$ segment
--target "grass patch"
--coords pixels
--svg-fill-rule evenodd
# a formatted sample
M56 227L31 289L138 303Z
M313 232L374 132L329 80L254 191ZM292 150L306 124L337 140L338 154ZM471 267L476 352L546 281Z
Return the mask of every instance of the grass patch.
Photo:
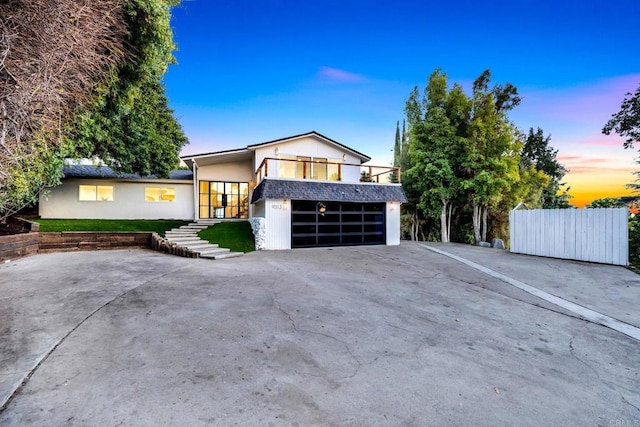
M225 222L217 224L198 233L200 238L219 245L220 247L227 248L234 252L251 252L255 250L255 245L253 233L251 229L250 223L246 221L240 222Z
M106 232L155 232L163 236L166 230L179 227L188 223L187 221L175 220L115 220L93 219L38 219L31 220L39 223L41 232L87 231Z

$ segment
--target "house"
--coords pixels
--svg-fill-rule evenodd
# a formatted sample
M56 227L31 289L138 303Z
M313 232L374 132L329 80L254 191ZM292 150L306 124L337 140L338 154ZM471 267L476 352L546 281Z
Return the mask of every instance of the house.
M191 171L174 171L170 180L117 174L105 167L73 166L66 167L62 186L53 188L40 202L40 216L45 218L174 218L200 220L218 219L223 220L251 219L254 231L264 236L262 248L269 249L367 244L400 244L400 204L407 201L401 185L388 182L392 174L399 178L399 170L391 167L362 166L371 159L359 152L316 132L304 134L248 146L244 148L181 157ZM363 176L373 182L360 182Z

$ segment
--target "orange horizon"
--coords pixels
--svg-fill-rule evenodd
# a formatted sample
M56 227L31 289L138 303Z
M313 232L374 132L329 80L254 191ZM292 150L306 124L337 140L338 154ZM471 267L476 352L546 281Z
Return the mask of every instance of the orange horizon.
M628 196L634 194L634 190L627 188L627 184L635 182L636 177L628 170L603 170L595 172L568 173L563 181L567 183L565 187L570 187L569 194L573 196L569 201L570 204L579 208L583 208L594 200L604 198Z

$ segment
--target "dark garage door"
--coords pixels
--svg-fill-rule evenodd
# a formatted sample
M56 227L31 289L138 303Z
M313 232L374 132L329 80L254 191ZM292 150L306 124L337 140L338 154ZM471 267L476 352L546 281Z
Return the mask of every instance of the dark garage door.
M386 230L385 203L348 203L328 202L294 201L292 203L292 248L308 247L374 244L386 244L385 228Z

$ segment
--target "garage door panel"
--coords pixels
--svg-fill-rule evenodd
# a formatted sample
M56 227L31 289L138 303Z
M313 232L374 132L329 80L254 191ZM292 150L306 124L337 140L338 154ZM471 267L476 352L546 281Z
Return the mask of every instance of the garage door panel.
M386 240L385 211L385 203L349 203L327 202L292 201L292 247L334 246L347 245L376 244L384 244Z

